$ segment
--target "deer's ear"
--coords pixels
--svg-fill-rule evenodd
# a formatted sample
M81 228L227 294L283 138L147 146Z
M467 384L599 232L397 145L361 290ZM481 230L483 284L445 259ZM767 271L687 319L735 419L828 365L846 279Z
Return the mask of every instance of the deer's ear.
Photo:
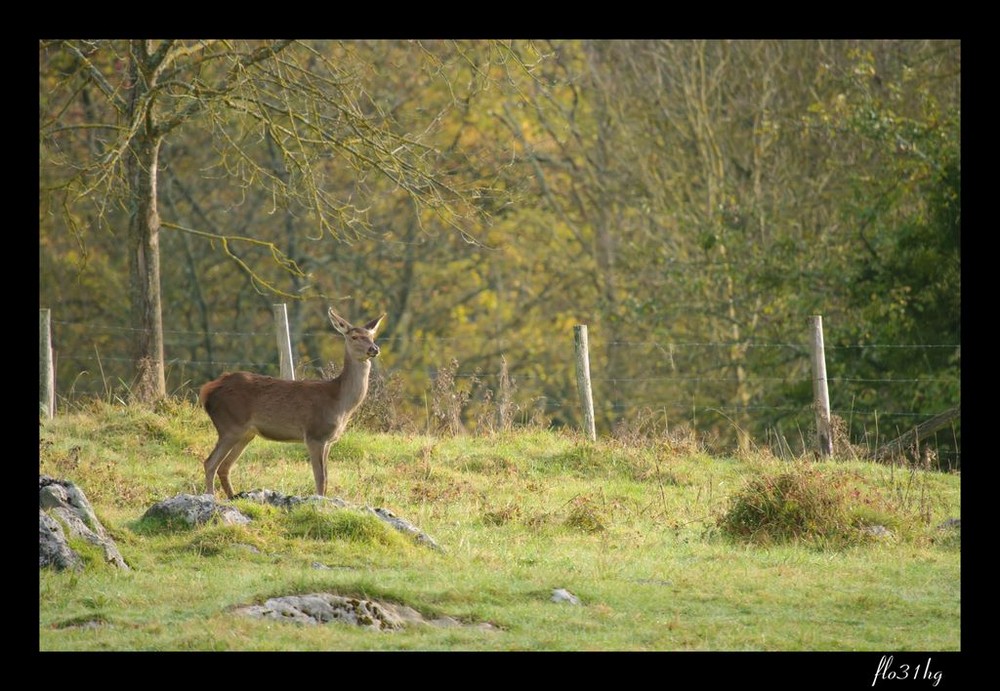
M386 317L386 313L382 313L379 317L368 322L365 326L365 328L373 333L377 332Z
M329 308L328 313L331 323L337 331L344 335L352 328L352 325L345 319L336 314L332 308Z

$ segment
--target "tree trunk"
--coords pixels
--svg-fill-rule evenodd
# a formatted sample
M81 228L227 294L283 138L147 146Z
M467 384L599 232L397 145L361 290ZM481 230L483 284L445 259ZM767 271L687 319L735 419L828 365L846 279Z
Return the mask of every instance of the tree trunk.
M130 398L141 403L150 403L166 396L163 354L159 254L159 218L157 204L157 165L161 139L155 130L145 97L150 86L140 64L142 52L134 50L132 60L132 88L130 114L132 122L141 119L126 159L126 171L130 203L128 245L130 276L133 377ZM136 112L141 107L145 113Z

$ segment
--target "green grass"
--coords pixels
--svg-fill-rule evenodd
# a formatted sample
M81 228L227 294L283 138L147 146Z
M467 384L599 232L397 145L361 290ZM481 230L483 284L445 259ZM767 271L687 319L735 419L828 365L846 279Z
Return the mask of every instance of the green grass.
M152 411L95 403L42 424L40 436L40 472L78 483L133 570L121 573L93 562L84 572L39 571L40 650L336 650L907 651L947 651L960 649L960 539L936 529L945 518L960 516L960 476L848 461L783 463L764 452L716 459L693 448L655 440L590 443L573 434L528 430L487 437L438 438L416 435L383 435L352 429L331 449L329 494L359 505L383 506L420 527L444 549L440 552L416 544L362 511L321 511L307 505L290 512L238 502L254 520L247 526L208 525L189 530L144 524L140 519L151 504L177 494L202 492L202 461L214 445L214 432L202 410L172 401ZM282 595L311 592L381 598L408 605L429 616L449 616L468 623L490 622L499 629L415 627L392 633L376 633L339 624L304 626L236 616L232 608ZM312 494L313 482L304 446L255 440L232 470L236 491L267 487L288 494ZM858 539L857 527L875 521L893 530L889 539ZM552 603L551 591L562 586L582 599L582 606ZM811 501L817 510L802 518L801 506Z

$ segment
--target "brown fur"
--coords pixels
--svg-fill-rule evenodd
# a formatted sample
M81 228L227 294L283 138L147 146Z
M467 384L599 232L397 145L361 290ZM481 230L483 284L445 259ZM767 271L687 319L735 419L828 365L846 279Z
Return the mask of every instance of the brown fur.
M208 382L201 387L199 395L199 401L201 406L208 412L207 402L208 398L222 383L222 377L218 378L218 379Z

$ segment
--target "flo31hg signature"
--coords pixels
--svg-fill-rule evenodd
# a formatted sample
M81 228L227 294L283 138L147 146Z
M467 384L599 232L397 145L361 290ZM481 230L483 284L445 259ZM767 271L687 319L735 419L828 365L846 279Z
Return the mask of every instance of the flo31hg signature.
M932 687L937 687L942 678L942 671L931 671L931 658L928 657L926 663L918 664L914 666L909 664L899 664L894 666L893 657L883 655L879 663L872 684L873 688L879 681L901 681L906 680L930 682Z

